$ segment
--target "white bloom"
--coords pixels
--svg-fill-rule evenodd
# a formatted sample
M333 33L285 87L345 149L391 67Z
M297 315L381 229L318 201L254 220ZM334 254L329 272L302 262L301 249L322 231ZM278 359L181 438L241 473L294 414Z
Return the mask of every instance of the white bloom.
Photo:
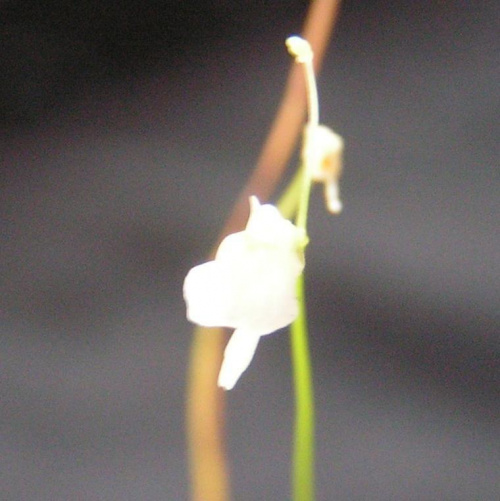
M302 250L306 239L304 232L282 217L278 210L272 205L261 205L256 197L250 197L251 210L249 219L245 230L228 236L220 244L214 260L192 268L186 277L184 284L184 297L187 304L187 318L194 323L208 327L221 326L235 329L225 351L223 363L219 376L218 385L227 390L231 389L251 362L260 337L271 333L292 323L298 313L298 306L295 294L295 283L304 266Z
M319 125L306 128L306 154L311 166L311 175L313 180L324 183L324 190L326 203L329 211L336 214L342 210L342 204L339 197L339 180L342 170L342 158L344 146L344 142L341 136L340 136L324 125Z

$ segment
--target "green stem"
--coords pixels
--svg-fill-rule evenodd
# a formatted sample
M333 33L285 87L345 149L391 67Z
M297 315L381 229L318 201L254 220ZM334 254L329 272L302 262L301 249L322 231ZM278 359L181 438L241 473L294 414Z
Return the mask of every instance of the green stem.
M303 272L297 280L297 298L300 312L291 327L291 344L295 399L295 412L292 487L293 501L313 501L315 497L314 466L314 404L312 376L308 338L304 284ZM288 213L296 211L296 226L303 231L307 238L307 221L313 168L311 162L315 161L311 154L310 139L319 123L319 105L313 63L313 53L307 41L293 36L286 40L289 52L296 58L296 62L303 64L305 74L308 105L308 120L304 130L302 149L302 166L283 196L278 205Z
M304 276L303 272L297 280L297 298L299 306L299 312L298 316L291 326L291 344L295 399L294 449L293 454L293 501L313 501L315 497L314 490L314 409L313 386L308 335L305 296ZM309 176L303 175L302 185L296 220L297 226L306 230L308 208L311 184Z
M299 314L291 327L291 345L295 395L295 418L293 464L293 501L313 501L315 497L314 452L314 407L313 386L308 336L305 299L304 276L303 272L297 281L297 297L299 305ZM309 136L311 130L319 124L318 101L314 72L311 58L304 63L307 87L309 119L304 131L302 154L302 182L296 220L297 227L303 229L307 236L307 222L310 194L312 181L311 174Z
M297 282L297 295L299 303L299 315L291 327L291 344L295 397L295 420L293 462L293 501L314 501L314 404L312 375L308 342L307 324L304 291L304 277L302 273Z
M279 199L277 203L277 207L284 218L289 219L294 219L297 213L303 186L303 177L304 169L300 166L297 170L292 179L287 186L284 192Z
M297 281L297 298L299 306L299 312L298 316L291 326L291 347L295 400L295 414L293 456L292 483L293 501L314 501L315 482L314 469L314 401L312 376L308 338L304 283L304 277L302 273ZM296 215L297 226L306 229L310 187L311 181L305 175L305 169L300 167L277 204L280 211L284 217L292 218Z
M308 172L310 172L308 164L308 159L304 157L303 161L303 165L300 171L302 172L301 176L300 197L298 202L298 206L296 218L296 227L303 229L307 236L307 220L309 203L312 180Z

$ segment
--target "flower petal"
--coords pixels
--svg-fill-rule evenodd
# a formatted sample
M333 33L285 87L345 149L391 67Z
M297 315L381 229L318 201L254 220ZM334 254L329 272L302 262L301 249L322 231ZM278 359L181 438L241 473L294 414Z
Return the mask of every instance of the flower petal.
M269 245L256 245L247 239L244 231L229 236L222 242L217 253L216 260L225 271L227 277L227 285L228 289L227 300L232 323L239 328L248 329L260 335L268 334L289 324L294 320L297 314L297 302L295 298L295 288L296 280L303 268L303 261L294 248L290 249L281 248Z
M187 307L187 317L191 322L208 327L222 326L235 328L236 326L233 321L231 311L231 293L229 281L227 275L222 267L216 261L211 261L195 267L190 270L185 279L183 292Z
M304 243L305 237L305 232L293 225L293 223L283 217L279 211L275 206L269 204L261 205L256 197L252 196L250 199L251 210L249 219L244 233L251 239L260 244L271 245L281 249L296 250Z
M248 367L253 357L260 338L259 334L243 329L236 329L230 339L225 349L223 362L218 379L218 386L226 390L232 389L242 374Z

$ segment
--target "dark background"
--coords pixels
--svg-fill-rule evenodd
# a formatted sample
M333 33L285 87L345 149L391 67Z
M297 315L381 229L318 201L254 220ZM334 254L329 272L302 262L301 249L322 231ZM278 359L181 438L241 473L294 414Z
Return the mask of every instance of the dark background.
M181 294L182 280L190 267L202 261L252 168L279 101L290 62L283 40L300 29L308 2L297 1L0 2L0 499L5 501L182 500L188 498L183 416L190 331ZM499 229L499 4L495 2L407 1L346 1L319 80L322 120L344 136L347 145L342 190L345 210L338 219L325 213L320 189L313 195L307 265L307 287L317 406L317 500L408 500L493 501L499 498ZM264 339L249 370L228 397L228 428L234 500L288 500L291 427L293 410L288 338L284 332Z

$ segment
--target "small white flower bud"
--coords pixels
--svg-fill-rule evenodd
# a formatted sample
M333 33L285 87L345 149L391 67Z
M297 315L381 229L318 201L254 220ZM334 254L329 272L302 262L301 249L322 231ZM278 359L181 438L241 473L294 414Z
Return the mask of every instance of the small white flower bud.
M311 47L309 43L304 39L298 36L291 36L286 39L286 45L289 52L295 59L299 63L304 63L313 60L313 52Z
M323 125L320 125L306 128L306 139L305 144L307 149L305 154L313 181L324 183L325 202L329 211L336 214L342 210L342 204L339 197L339 181L342 171L342 160L344 145L342 137L334 132L329 128Z

